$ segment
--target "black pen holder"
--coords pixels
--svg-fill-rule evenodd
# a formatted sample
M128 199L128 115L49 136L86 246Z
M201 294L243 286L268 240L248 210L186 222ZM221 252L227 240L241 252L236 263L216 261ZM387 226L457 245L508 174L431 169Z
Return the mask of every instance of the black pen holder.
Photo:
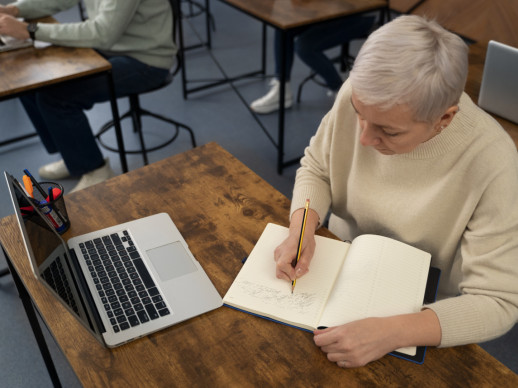
M35 184L33 190L32 207L36 206L45 216L59 234L63 234L70 227L70 223L67 212L63 195L64 195L64 187L58 183L52 182L38 182L38 188ZM41 219L38 215L34 214L30 216L30 220L37 223L45 227L49 225L42 225L46 222Z

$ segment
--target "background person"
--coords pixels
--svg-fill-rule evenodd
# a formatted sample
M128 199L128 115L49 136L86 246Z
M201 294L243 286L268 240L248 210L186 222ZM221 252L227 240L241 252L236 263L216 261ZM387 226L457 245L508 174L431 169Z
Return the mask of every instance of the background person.
M324 51L355 39L364 37L373 26L376 17L353 16L349 18L324 23L310 27L296 36L290 35L287 40L286 49L286 74L285 107L290 108L293 103L293 98L290 83L291 74L295 51L303 62L319 75L325 82L328 88L328 95L334 98L342 85L343 81L334 64ZM261 114L267 114L278 110L279 106L280 85L279 81L281 66L280 62L281 54L281 33L276 29L274 35L274 49L275 69L274 78L270 83L270 89L266 95L252 102L250 108L255 112Z
M55 24L29 24L16 18L34 19L54 14L78 5L79 0L22 0L0 7L0 32L21 39L31 38L63 46L94 48L112 64L112 70L117 97L141 92L160 85L167 76L173 64L177 48L172 39L172 12L169 2L164 0L83 0L89 18L83 22ZM42 167L39 171L40 177L46 179L62 179L71 176L82 177L72 192L100 182L114 175L108 161L104 159L93 134L84 110L90 109L94 103L108 101L110 97L105 77L94 77L60 84L22 97L21 101L48 152L61 154L63 160Z

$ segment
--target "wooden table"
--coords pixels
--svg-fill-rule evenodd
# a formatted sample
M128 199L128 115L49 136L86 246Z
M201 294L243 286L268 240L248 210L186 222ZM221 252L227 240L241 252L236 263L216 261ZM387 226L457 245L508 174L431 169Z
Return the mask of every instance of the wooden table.
M518 30L515 23L518 18L518 2L514 0L500 0L496 1L486 0L390 0L391 9L403 13L409 12L434 19L446 28L464 37L474 41L486 43L492 39L518 48Z
M59 83L73 80L78 78L105 75L110 92L110 100L121 164L123 172L128 172L127 163L124 150L120 121L112 75L111 64L94 50L89 48L79 48L52 46L42 48L31 47L0 53L0 101L18 97L24 94ZM37 134L33 133L1 141L0 146L29 138ZM47 22L52 21L52 18L42 20Z
M112 350L103 347L81 325L32 275L15 220L10 216L0 220L0 239L10 257L10 262L22 280L47 326L84 387L174 387L329 387L402 386L439 387L445 386L500 387L518 387L518 376L476 345L444 349L429 348L423 366L389 356L361 368L344 370L331 363L313 343L313 336L309 333L223 307ZM215 143L211 143L141 168L65 197L72 224L65 238L154 213L164 211L170 214L193 252L222 296L226 293L241 267L241 260L248 255L268 221L287 225L290 201ZM94 209L96 217L80 217Z

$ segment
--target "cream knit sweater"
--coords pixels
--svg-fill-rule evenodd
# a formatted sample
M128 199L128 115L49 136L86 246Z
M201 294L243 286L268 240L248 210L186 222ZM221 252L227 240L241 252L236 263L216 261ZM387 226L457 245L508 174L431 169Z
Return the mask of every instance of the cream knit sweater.
M305 199L310 198L312 207L323 221L329 210L344 221L341 228L332 231L343 238L351 239L360 234L370 233L389 236L432 253L432 265L442 270L438 302L426 306L435 311L441 324L442 336L441 347L486 341L502 335L514 325L518 318L518 155L514 143L497 122L475 105L465 93L459 103L460 111L444 131L407 154L387 156L360 144L358 121L350 103L351 87L347 81L342 88L331 111L325 116L306 150L296 177L291 212L304 206Z

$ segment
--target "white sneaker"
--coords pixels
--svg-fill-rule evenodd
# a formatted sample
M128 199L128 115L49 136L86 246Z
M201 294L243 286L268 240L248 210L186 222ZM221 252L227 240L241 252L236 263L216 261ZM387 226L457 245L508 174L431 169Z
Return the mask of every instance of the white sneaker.
M64 160L62 158L61 160L42 166L38 171L40 178L45 179L55 180L64 179L70 177L71 175L65 164Z
M250 106L251 110L259 114L266 114L271 113L279 109L280 83L277 79L273 79L270 83L271 88L268 93L264 96L252 102ZM287 82L285 88L285 109L289 108L293 105L291 88L289 82Z
M78 183L70 192L75 192L102 182L116 175L111 168L109 163L109 159L107 157L105 160L105 164L101 167L88 173L84 174L81 178Z
M327 96L332 99L335 100L338 93L338 91L334 91L330 89L328 89L326 93Z

